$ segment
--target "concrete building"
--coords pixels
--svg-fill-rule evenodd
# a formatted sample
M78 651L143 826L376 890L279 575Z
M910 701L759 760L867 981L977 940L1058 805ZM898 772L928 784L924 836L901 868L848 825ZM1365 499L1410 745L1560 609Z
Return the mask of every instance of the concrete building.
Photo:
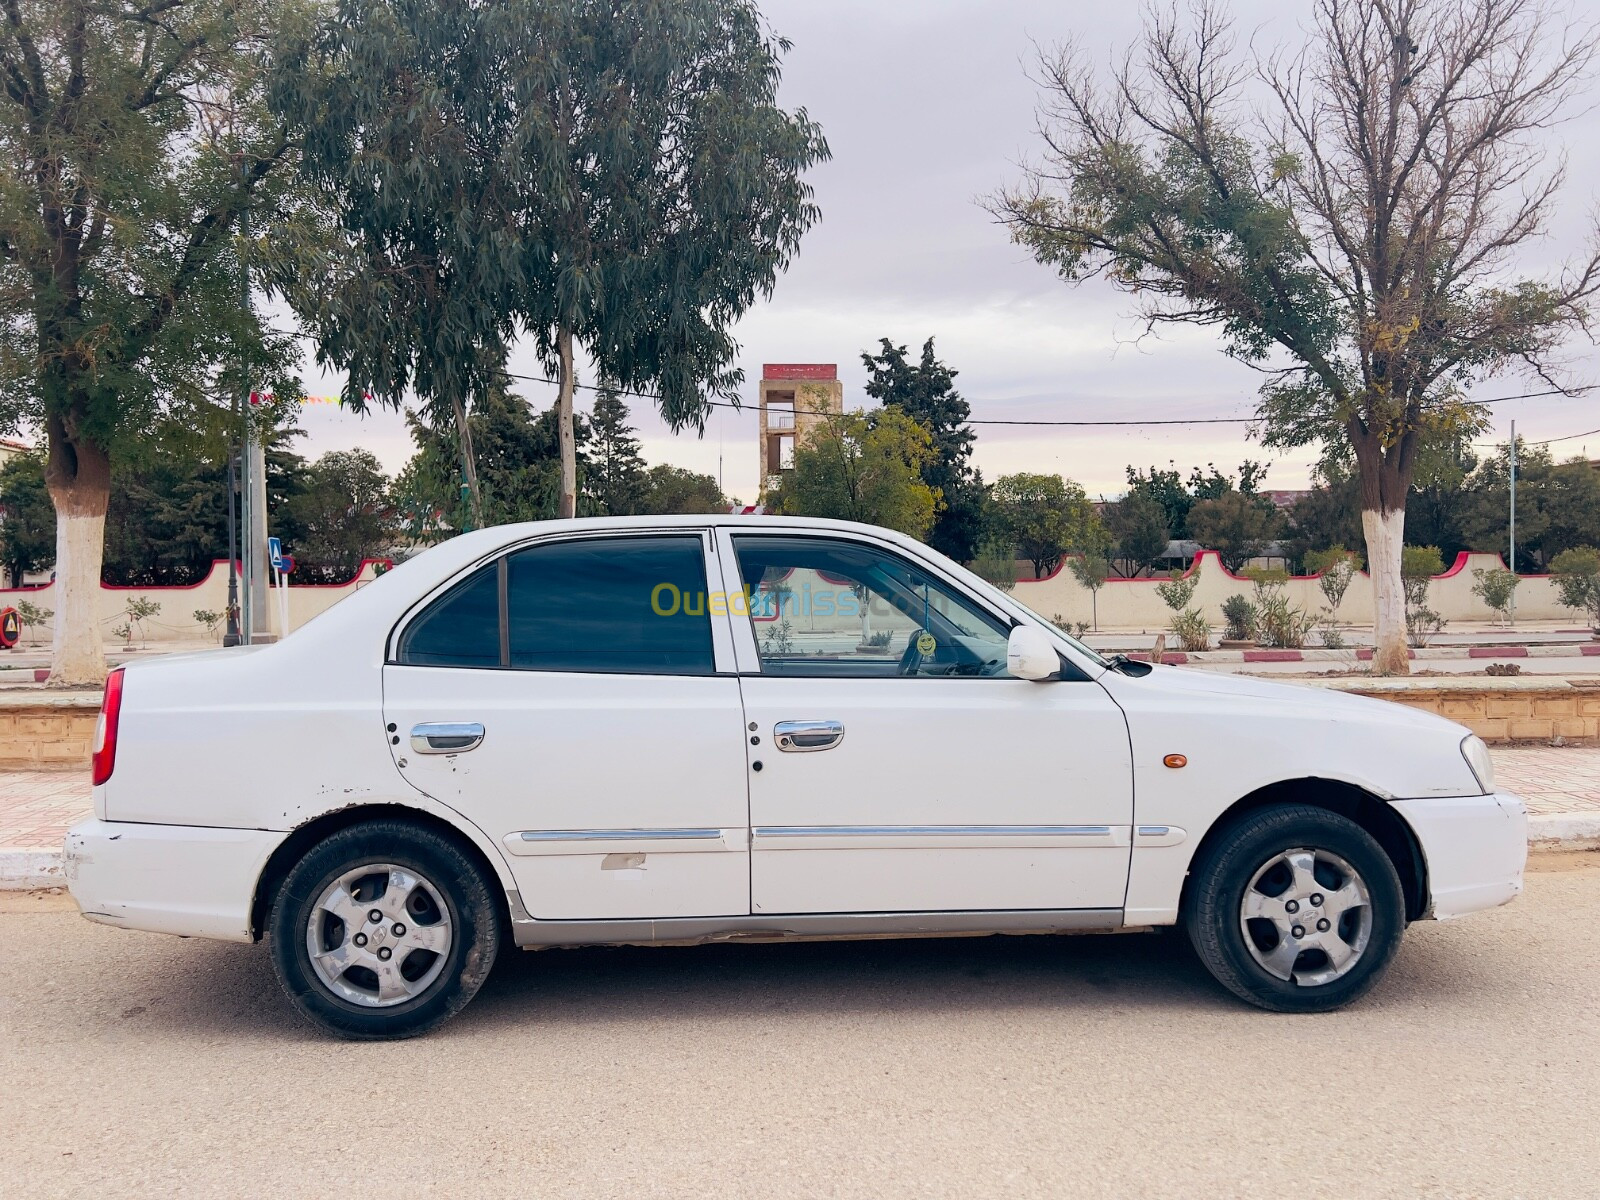
M843 387L837 376L837 364L765 364L759 388L759 477L764 494L780 486L784 473L792 468L794 451L797 441L829 415L843 412Z

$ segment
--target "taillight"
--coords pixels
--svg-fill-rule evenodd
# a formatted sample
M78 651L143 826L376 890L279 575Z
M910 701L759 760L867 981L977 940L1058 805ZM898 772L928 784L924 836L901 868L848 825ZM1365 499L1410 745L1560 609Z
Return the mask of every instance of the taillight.
M99 786L108 780L114 769L123 686L123 670L119 668L110 673L107 679L92 749L92 783Z

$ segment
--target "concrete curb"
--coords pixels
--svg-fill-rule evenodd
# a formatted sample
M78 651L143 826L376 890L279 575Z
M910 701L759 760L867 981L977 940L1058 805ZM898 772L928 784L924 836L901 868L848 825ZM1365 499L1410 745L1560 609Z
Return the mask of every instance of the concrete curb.
M61 848L41 848L37 849L0 849L0 890L25 890L64 886L66 882Z
M1584 851L1600 851L1600 812L1585 813L1536 814L1529 817L1529 852ZM0 891L17 891L66 886L61 849L35 849L0 849Z
M1529 817L1530 851L1551 850L1600 850L1600 812L1588 813L1534 814Z

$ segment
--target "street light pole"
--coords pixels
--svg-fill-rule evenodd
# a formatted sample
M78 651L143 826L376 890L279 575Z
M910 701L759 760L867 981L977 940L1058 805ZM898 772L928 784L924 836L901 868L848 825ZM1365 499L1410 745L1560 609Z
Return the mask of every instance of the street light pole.
M1517 448L1515 424L1514 418L1510 424L1509 479L1509 547L1510 559L1508 566L1514 575L1516 571L1515 555L1516 551L1516 486ZM1511 594L1509 609L1509 622L1514 624L1515 614L1515 588Z
M223 640L223 646L238 646L241 641L239 622L235 497L236 477L236 461L230 431L227 480L228 564L228 585L226 609L226 630ZM237 411L237 398L234 407Z

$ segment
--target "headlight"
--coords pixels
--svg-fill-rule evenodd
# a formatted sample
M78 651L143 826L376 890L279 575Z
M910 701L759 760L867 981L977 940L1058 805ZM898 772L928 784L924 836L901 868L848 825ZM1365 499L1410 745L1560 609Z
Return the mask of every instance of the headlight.
M1461 742L1461 753L1472 771L1484 793L1489 794L1494 791L1494 778L1492 761L1486 744L1477 735L1469 735Z

